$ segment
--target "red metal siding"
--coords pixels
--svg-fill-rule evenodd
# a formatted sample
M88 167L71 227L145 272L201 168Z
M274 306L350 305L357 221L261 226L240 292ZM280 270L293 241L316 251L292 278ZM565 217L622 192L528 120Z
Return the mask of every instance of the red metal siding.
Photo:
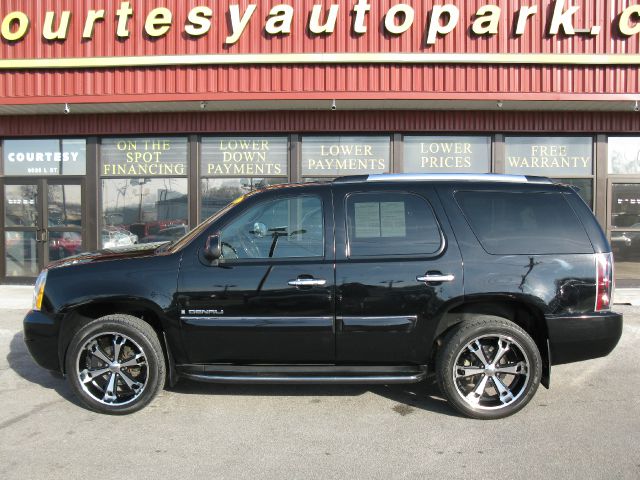
M343 52L506 53L571 53L602 54L640 53L640 35L625 40L617 32L614 16L630 4L627 0L583 1L574 23L576 28L602 27L602 33L594 38L583 35L550 37L545 34L554 2L538 2L540 13L529 21L527 33L518 39L512 35L514 17L522 5L535 3L522 0L495 0L491 2L502 7L500 34L486 38L469 35L473 15L487 0L454 1L461 11L460 23L452 33L439 39L435 46L425 47L425 32L433 2L404 0L416 10L416 20L410 31L397 37L386 34L382 26L383 14L398 1L384 0L371 3L367 34L357 36L351 33L351 8L355 1L342 2L336 33L325 36L310 36L306 31L306 23L315 0L256 1L258 10L238 43L228 48L223 44L228 31L226 14L230 3L240 4L242 13L250 2L246 0L224 0L213 2L198 0L137 0L133 2L135 13L130 25L131 37L126 40L115 39L116 13L120 0L0 0L0 18L14 10L26 12L33 23L25 39L14 44L0 43L0 58L42 58L184 54ZM631 66L591 67L566 66L336 65L282 66L229 66L138 68L56 71L11 71L0 73L0 102L7 104L59 102L62 97L68 102L173 101L184 99L239 100L328 98L385 98L408 99L419 98L508 99L603 99L602 95L637 95L640 90L640 68ZM264 35L264 21L271 7L279 2L293 5L296 12L292 34L282 37ZM57 12L68 10L74 12L68 39L63 42L45 42L41 36L44 13L49 10ZM210 4L214 10L213 28L208 34L197 39L188 38L182 30L191 7ZM172 30L165 37L151 41L142 33L148 11L161 6L169 8L174 14ZM93 41L81 40L86 12L90 9L107 9L107 20L97 24Z
M325 112L295 111L291 112L244 112L100 115L34 116L0 117L0 137L76 135L80 136L103 135L209 133L257 133L354 132L378 132L382 133L405 132L455 132L534 133L553 132L576 133L640 133L640 115L635 113L559 112L496 112L360 111Z

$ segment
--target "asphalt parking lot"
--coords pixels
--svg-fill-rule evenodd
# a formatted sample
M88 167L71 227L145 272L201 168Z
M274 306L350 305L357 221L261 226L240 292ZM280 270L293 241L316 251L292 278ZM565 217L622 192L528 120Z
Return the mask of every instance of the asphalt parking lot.
M164 393L146 409L129 417L110 417L93 413L78 406L67 384L35 365L25 348L21 331L22 310L2 310L0 319L0 478L209 478L283 479L494 478L551 478L640 479L640 307L616 307L626 315L623 337L615 352L606 358L553 369L551 391L541 388L527 409L508 419L489 423L461 418L437 395L437 389L429 385L381 387L339 386L223 386L184 382Z

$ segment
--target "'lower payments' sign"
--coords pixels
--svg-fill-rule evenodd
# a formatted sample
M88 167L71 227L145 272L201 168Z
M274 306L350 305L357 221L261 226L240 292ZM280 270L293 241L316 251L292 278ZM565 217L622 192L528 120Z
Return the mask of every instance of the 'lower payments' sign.
M390 160L390 137L359 137L342 136L338 137L302 137L302 175L308 177L321 177L326 176L333 177L351 175L376 174L389 172Z

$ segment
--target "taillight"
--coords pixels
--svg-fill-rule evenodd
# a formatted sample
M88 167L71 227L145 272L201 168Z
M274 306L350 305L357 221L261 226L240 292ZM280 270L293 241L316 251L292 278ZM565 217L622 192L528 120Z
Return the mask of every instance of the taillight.
M613 273L613 258L612 253L597 253L596 257L597 287L595 309L597 311L603 311L610 310L612 303L613 286L614 282Z

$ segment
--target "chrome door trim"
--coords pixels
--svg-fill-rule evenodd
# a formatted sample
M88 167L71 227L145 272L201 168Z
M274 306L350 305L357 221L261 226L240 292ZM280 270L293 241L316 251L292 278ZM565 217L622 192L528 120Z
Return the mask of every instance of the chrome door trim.
M287 328L332 329L334 320L333 316L303 317L286 317L264 316L265 317L251 316L242 317L238 316L181 316L180 320L189 326L200 327L249 328L264 328L268 329Z

